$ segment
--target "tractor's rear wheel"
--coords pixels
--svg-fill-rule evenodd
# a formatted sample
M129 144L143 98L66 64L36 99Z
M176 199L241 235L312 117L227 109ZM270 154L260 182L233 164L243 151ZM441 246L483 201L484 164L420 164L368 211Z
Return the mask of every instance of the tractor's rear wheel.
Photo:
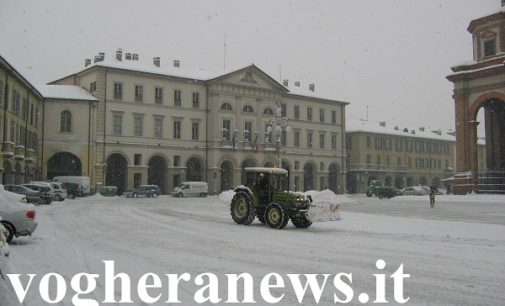
M230 209L232 218L237 224L241 224L248 225L255 219L256 215L255 210L252 204L250 197L245 193L239 192L233 198L231 202Z
M286 212L280 205L275 203L270 203L267 207L265 211L264 218L266 222L266 223L269 227L279 229L283 229L287 224L289 220L289 218Z
M311 226L312 222L304 216L302 217L295 217L291 218L291 221L294 226L298 228L309 228L307 227Z

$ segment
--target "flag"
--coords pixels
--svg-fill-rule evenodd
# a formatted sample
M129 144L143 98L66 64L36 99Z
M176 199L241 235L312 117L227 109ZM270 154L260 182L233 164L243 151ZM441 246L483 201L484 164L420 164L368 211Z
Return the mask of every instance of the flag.
M236 134L238 133L233 133L232 141L233 151L235 151L236 147Z

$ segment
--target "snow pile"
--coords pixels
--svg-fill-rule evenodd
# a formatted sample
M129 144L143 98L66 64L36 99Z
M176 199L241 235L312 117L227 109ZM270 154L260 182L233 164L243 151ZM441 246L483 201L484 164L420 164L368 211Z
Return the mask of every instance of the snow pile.
M235 194L235 191L231 190L227 190L229 191L224 191L219 194L219 198L223 203L228 204L230 203L232 199Z
M321 191L315 191L313 190L302 193L306 196L309 196L309 194L312 198L314 203L329 204L340 203L338 204L346 203L350 203L354 202L353 200L344 195L338 195L336 194L332 191L328 189Z

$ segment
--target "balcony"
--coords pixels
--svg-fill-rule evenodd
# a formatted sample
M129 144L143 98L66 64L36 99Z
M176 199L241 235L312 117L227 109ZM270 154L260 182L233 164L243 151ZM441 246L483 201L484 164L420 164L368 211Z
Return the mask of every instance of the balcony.
M356 171L377 172L400 172L404 173L407 172L407 167L403 166L394 167L390 165L386 165L366 164L348 164L348 166L347 167L349 171Z
M14 144L13 142L5 141L3 144L2 150L2 154L4 158L12 158L14 155Z
M32 163L36 159L36 155L35 150L31 149L27 149L26 152L26 156L25 161L28 163Z
M14 146L14 158L17 160L24 160L25 156L25 147L21 145L18 145Z

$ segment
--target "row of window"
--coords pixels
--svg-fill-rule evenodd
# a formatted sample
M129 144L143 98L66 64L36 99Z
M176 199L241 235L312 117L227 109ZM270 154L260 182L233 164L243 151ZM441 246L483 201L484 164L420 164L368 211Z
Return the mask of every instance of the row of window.
M393 139L386 137L374 137L375 144L374 149L377 150L393 151L393 144L396 152L406 152L410 153L415 151L417 153L421 153L444 154L448 155L450 152L450 147L448 143L443 143L438 141L432 140L411 140ZM371 136L366 136L366 145L369 150L372 146ZM352 138L348 136L347 141L347 148L352 149Z
M443 160L439 159L415 158L414 160L416 169L442 169L442 161ZM376 159L376 164L378 169L382 167L383 161L385 166L391 166L391 159L389 155L384 156L384 161L382 156L377 154ZM406 165L402 163L402 158L397 156L396 165L398 168L405 167L405 166L410 169L412 168L412 158L407 156L406 161L407 161ZM369 154L367 154L367 165L372 165L372 156ZM445 160L445 169L449 168L449 160Z
M164 88L160 87L154 87L154 104L160 105L165 104L165 97ZM134 101L140 103L145 102L144 95L144 85L134 85ZM114 83L113 98L116 100L123 100L124 95L123 84L118 82ZM173 90L173 97L172 101L174 106L182 107L182 90ZM200 92L192 92L192 108L200 108ZM90 83L90 92L93 93L96 88L96 82Z
M113 113L112 134L118 136L124 135L123 124L123 113ZM145 136L144 133L144 114L134 114L133 129L133 135L139 137ZM153 137L160 138L166 137L163 135L164 127L164 116L154 116L153 133ZM172 122L173 131L172 135L173 139L182 139L182 119L177 119ZM200 140L200 122L196 121L192 121L192 133L191 140Z
M287 104L281 104L279 109L280 117L287 117ZM312 115L313 111L312 107L306 107L306 121L313 121L313 117ZM226 102L221 105L220 110L222 111L229 112L233 111L231 104ZM325 109L319 109L319 123L326 123ZM300 106L296 105L295 104L293 118L300 121ZM247 113L254 113L254 109L252 105L243 105L242 112ZM275 114L274 110L270 107L265 107L263 111L263 115L273 115ZM337 121L337 113L334 109L331 112L331 123L336 125Z
M164 89L161 87L154 87L154 98L155 96L154 104L164 104ZM135 85L134 90L134 94L135 102L144 102L144 85ZM115 82L114 85L114 89L113 98L117 100L123 100L123 84ZM173 105L180 107L182 106L182 90L173 90ZM200 108L200 92L192 92L192 108ZM306 121L313 121L313 107L306 107ZM326 116L325 109L319 109L319 123L326 123ZM301 119L300 112L300 106L296 105L294 107L293 118L298 120ZM228 112L234 110L230 103L223 103L220 108L222 111L226 111ZM281 104L280 109L280 117L287 117L287 104ZM333 125L337 123L337 111L331 110L330 121ZM250 105L245 105L242 110L245 113L254 113L254 108ZM275 114L274 110L270 107L266 107L263 111L263 114L271 115ZM96 89L96 82L90 83L90 90L93 94Z
M14 87L11 91L11 101L10 108L11 112L17 116L21 117L31 125L38 126L38 118L37 114L38 112L38 108L35 108L34 104L30 104L28 98L26 97L21 98L21 93L17 90ZM4 105L5 99L5 92L4 85L3 81L0 81L0 105Z
M25 146L25 148L29 149L33 149L38 151L38 134L27 129L26 125L20 124L14 120L10 120L6 126L7 130L6 136L8 136L7 140L17 145L21 145ZM3 119L4 118L0 117L0 129L4 128L3 127Z

